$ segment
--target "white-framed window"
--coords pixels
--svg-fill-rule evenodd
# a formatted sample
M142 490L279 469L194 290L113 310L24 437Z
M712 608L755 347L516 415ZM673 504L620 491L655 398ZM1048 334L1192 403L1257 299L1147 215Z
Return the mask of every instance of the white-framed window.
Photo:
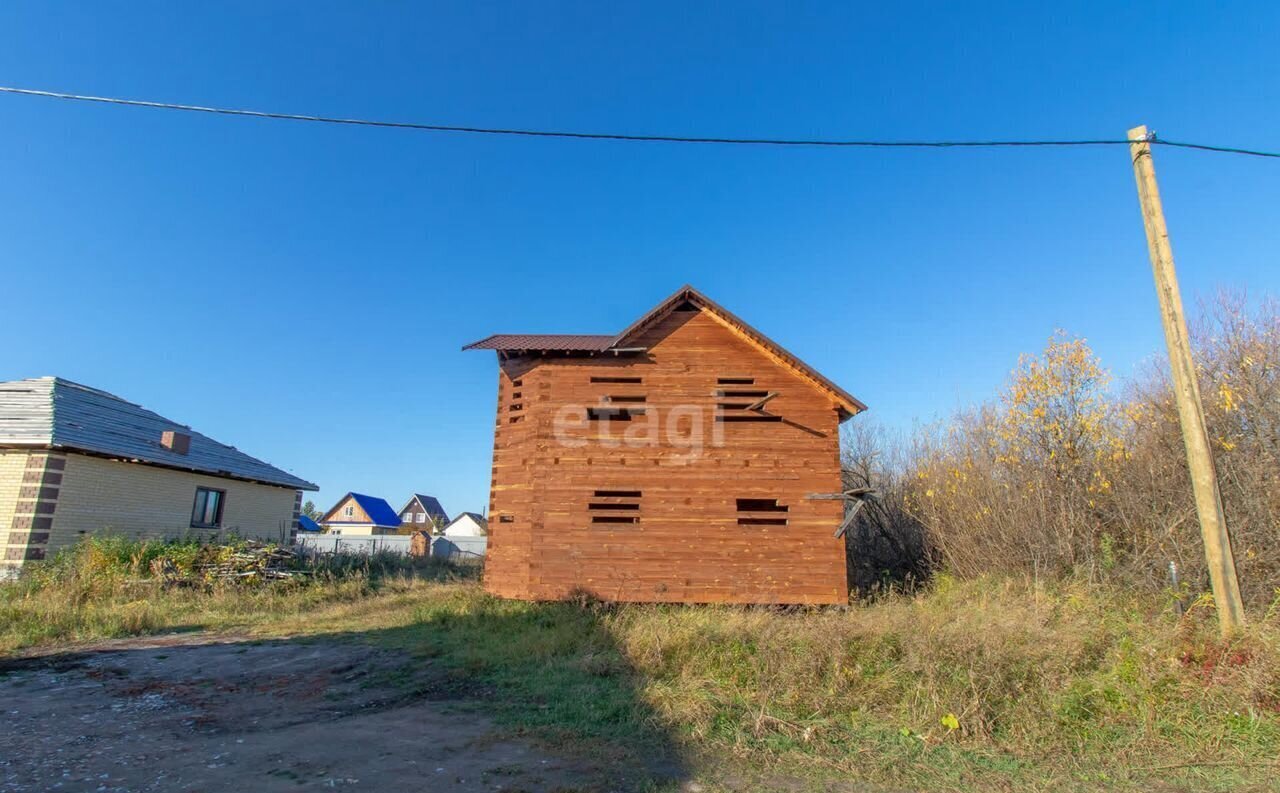
M416 522L421 524L426 522L426 513L420 512L416 514Z
M352 505L347 505L344 509L343 513L345 517L353 517L354 513L354 509Z

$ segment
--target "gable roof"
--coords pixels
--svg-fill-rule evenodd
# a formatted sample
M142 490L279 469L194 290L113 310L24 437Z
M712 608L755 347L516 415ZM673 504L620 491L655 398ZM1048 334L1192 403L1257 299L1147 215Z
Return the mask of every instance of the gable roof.
M401 514L412 504L417 501L424 512L434 518L439 517L448 522L449 517L437 499L432 496L421 494L414 494L400 511Z
M470 518L476 525L482 529L487 530L488 526L487 519L483 516L475 512L464 511L455 516L453 520L449 521L440 531L446 535L451 528L460 522L465 518Z
M42 377L0 383L0 446L24 446L78 451L116 459L310 491L318 490L317 486L227 445L218 442L185 426L112 394L57 377ZM188 453L179 453L160 444L165 431L181 432L191 437Z
M706 312L738 335L773 357L821 390L827 392L838 403L842 420L866 409L866 405L768 337L691 286L686 284L642 316L621 332L613 336L587 335L568 336L499 334L465 346L462 350L481 349L494 349L500 352L533 351L567 351L592 353L625 350L630 342L655 323L686 303ZM577 339L576 346L569 346L565 339ZM539 340L546 340L547 346L539 346Z
M366 514L371 525L386 527L398 527L400 523L399 513L392 509L388 502L381 498L353 492L347 492L322 518L321 523L340 523L364 525L365 521L335 521L330 519L333 513L349 498L354 500Z

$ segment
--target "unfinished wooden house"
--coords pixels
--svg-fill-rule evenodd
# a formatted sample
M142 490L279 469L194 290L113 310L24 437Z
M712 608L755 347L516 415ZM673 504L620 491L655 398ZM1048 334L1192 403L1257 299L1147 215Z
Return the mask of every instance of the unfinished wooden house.
M843 501L809 497L841 491L838 427L866 406L770 339L687 285L617 335L494 335L463 348L497 350L500 362L485 587L496 595L524 599L559 599L582 593L609 600L632 601L830 604L847 601L844 539L834 536L842 521Z

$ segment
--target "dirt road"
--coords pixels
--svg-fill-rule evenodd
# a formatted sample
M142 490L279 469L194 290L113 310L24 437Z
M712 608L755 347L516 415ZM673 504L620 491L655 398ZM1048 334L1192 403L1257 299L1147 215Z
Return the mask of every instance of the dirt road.
M434 672L428 662L353 642L315 641L224 641L206 644L188 637L118 643L83 653L0 663L0 792L9 793L56 791L181 791L259 793L317 788L369 791L531 791L620 790L644 785L644 780L577 753L552 751L504 735L474 707L484 692L468 690Z

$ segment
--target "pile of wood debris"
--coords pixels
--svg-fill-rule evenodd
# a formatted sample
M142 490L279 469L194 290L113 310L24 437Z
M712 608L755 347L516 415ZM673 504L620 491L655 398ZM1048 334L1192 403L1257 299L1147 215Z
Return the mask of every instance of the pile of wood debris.
M199 583L254 583L260 581L294 579L307 576L308 570L300 569L298 553L274 544L253 541L233 546L205 546L187 571L179 568L172 559L161 557L152 561L150 567L152 575L166 585L189 586Z

